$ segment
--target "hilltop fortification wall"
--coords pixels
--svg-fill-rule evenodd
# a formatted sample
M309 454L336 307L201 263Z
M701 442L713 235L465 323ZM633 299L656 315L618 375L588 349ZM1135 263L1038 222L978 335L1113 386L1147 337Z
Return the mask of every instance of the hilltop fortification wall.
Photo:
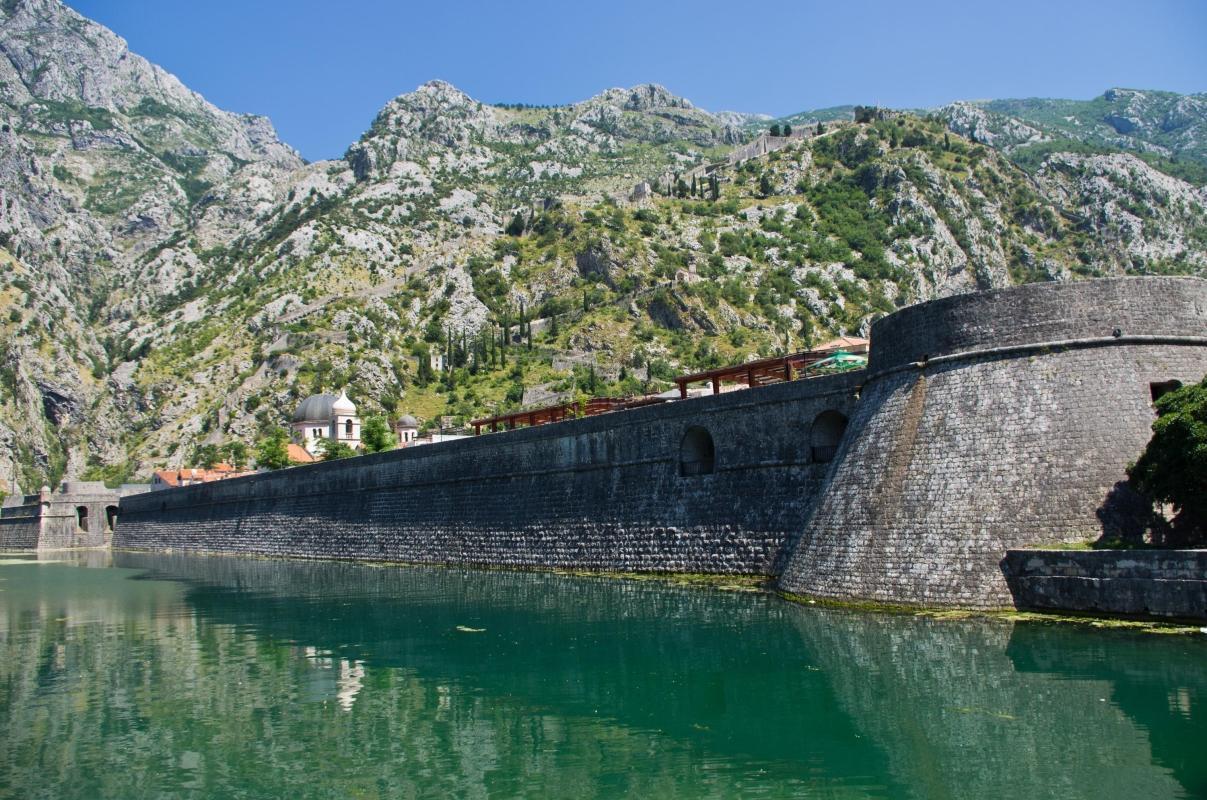
M124 498L114 545L123 548L240 553L302 557L393 560L405 562L630 571L673 571L777 575L820 487L833 450L821 425L815 439L814 420L826 413L851 414L859 375L847 374L695 399L560 423Z
M836 599L979 607L1011 606L1013 601L1001 562L1007 549L1094 539L1126 532L1140 523L1143 507L1124 485L1126 465L1138 457L1151 435L1153 396L1174 381L1196 383L1207 373L1207 280L1176 278L1129 278L1057 284L1041 284L943 299L905 309L874 324L868 374L830 478L779 583L787 591Z

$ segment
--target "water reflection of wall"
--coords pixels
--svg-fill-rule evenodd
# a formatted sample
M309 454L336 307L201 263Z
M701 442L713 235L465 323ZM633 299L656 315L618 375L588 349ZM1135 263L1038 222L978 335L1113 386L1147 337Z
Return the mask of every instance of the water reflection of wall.
M1031 642L1015 626L825 611L786 604L773 597L567 576L115 553L117 566L151 570L140 580L110 580L108 605L90 615L87 597L105 593L80 581L137 573L44 566L39 591L0 594L0 697L0 778L6 786L43 787L25 796L88 797L186 794L190 785L208 794L256 797L403 796L740 796L757 793L895 796L1167 796L1193 784L1193 772L1169 772L1163 744L1123 696L1149 714L1155 698L1182 697L1195 709L1204 681L1159 638L1145 650L1121 647L1117 638L1090 631L1097 650L1055 639ZM1104 659L1115 663L1109 676L1086 669ZM1151 659L1178 665L1173 672L1153 669Z
M791 616L807 647L818 656L841 704L861 730L878 742L888 756L893 774L919 797L1075 797L1122 798L1179 796L1206 775L1170 772L1144 717L1112 699L1118 695L1120 670L1111 668L1052 675L1017 666L1032 657L1034 626L1008 623L965 624L948 620L800 609ZM1109 633L1065 627L1047 632L1046 646L1054 652L1077 651L1087 639L1098 643L1097 659L1107 662L1161 659L1171 643L1147 638L1148 651L1139 654ZM1159 696L1170 687L1192 683L1199 698L1207 678L1202 671L1169 684L1167 674L1137 673L1133 680ZM1196 728L1200 745L1207 730L1201 719ZM1200 668L1205 649L1195 642Z
M727 736L742 741L748 755L763 759L796 757L856 772L849 755L875 762L886 757L899 784L927 788L918 794L962 796L959 787L974 786L993 796L1007 786L1080 793L1086 787L1100 788L1104 797L1176 789L1176 783L1161 766L1173 758L1166 745L1158 753L1130 708L1110 704L1112 686L1093 674L1069 682L1018 671L1027 626L839 612L794 606L761 596L722 594L645 582L621 582L539 574L430 569L371 569L349 564L280 563L231 559L125 555L213 587L239 587L239 593L292 603L343 596L353 584L366 600L351 628L307 625L300 631L270 611L261 624L290 637L374 640L374 631L389 630L394 598L403 598L411 622L405 635L378 642L368 663L399 663L449 682L470 677L504 696L551 697L582 710L606 707L625 724L650 723L649 708L658 708L657 726L688 739L702 721L728 725ZM1140 691L1160 697L1178 687L1196 686L1190 698L1199 698L1205 679L1146 672L1142 658L1163 659L1178 642L1148 639L1144 652L1127 649L1123 640L1095 631L1061 628L1046 647L1062 653L1060 642L1098 641L1102 656L1132 665ZM482 661L481 642L447 634L456 624L507 630L512 647L489 646L489 666ZM236 595L193 595L193 604L218 618L239 614ZM846 757L818 743L819 733L843 740ZM559 657L564 641L604 644ZM640 683L615 678L636 672L647 675ZM725 712L736 707L749 712L735 720ZM735 630L746 649L733 653ZM537 670L528 660L532 653L543 653ZM852 722L867 738L849 736ZM1176 776L1189 786L1195 778L1187 773ZM1077 732L1095 730L1092 740ZM1189 646L1202 657L1202 644Z
M1198 637L1176 636L1155 647L1150 634L1118 631L1108 638L1083 629L1069 630L1033 625L1014 627L1007 652L1017 672L1058 681L1097 681L1108 686L1107 700L1125 712L1149 736L1155 762L1170 769L1190 797L1207 797L1207 770L1204 766L1203 744L1207 741L1207 669L1203 666L1207 648Z
M172 570L193 573L189 583L119 579L130 591L171 592L155 602L134 597L131 614L67 626L58 622L59 608L1 602L15 634L0 641L3 663L24 666L0 672L0 690L11 702L0 710L0 763L13 765L8 786L43 787L25 796L132 797L202 787L212 796L280 797L381 796L738 796L751 787L774 785L791 794L845 786L883 793L882 760L834 708L821 674L802 669L795 631L779 622L778 602L635 583L609 598L610 581L568 578L526 587L524 574L353 568L262 562L233 570L231 559L207 559L208 565L171 560ZM71 595L78 576L60 575L59 585L42 587L45 594ZM317 578L325 593L288 594L280 587L303 584ZM782 700L821 710L809 720L783 707ZM526 614L520 605L543 594L542 610ZM487 629L480 634L455 631L461 623ZM80 572L57 564L38 569ZM373 584L374 573L389 573L389 579Z
M801 652L797 633L784 622L784 604L769 595L713 592L650 581L620 581L549 574L431 568L375 568L345 563L289 562L181 555L116 553L117 563L188 581L190 606L207 619L254 627L273 638L316 647L321 652L364 661L367 669L404 667L442 685L471 686L494 697L513 697L556 707L560 713L592 718L602 713L624 725L659 730L745 760L824 763L837 775L860 774L875 755L841 715L827 714L834 704L821 673L804 669L809 654ZM819 716L801 718L798 708L817 708ZM815 735L819 723L828 736Z

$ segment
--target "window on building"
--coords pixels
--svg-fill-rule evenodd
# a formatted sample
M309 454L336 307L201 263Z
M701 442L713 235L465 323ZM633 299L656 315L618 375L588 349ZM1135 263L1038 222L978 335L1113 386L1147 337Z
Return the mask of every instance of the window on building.
M118 514L118 506L106 506L106 525L108 530L112 532L115 528Z
M76 508L77 516L77 525L80 530L86 532L89 530L88 514L88 510L87 506L80 506Z
M827 410L818 415L815 419L810 430L811 459L815 462L822 463L831 461L836 454L848 421L846 416L837 411Z
M346 438L353 438L353 421L350 419L345 422L345 434Z
M715 468L715 448L712 436L704 427L694 426L688 428L683 437L680 448L680 476L695 476L713 473Z

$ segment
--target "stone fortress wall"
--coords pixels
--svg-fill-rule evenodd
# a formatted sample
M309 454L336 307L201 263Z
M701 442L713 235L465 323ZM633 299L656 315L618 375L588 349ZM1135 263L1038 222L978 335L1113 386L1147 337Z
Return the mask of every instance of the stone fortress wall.
M116 523L120 492L108 488L101 482L66 481L54 493L46 486L37 494L23 496L17 503L0 508L0 550L57 549L100 547L110 544Z
M789 592L847 600L990 607L1013 604L1001 564L1007 549L1093 538L1131 524L1138 504L1117 485L1150 436L1152 394L1170 381L1195 382L1207 372L1207 280L1181 278L1128 278L1028 286L949 298L905 309L875 324L868 371L788 383L447 443L124 498L114 545L121 548L517 567L777 575Z
M1172 382L1197 383L1207 372L1207 281L1182 278L1125 278L1067 283L1049 283L946 298L908 308L874 323L868 373L829 482L779 583L786 590L812 596L912 604L1005 607L1013 602L1001 564L1007 549L1096 539L1137 525L1145 506L1122 485L1127 465L1139 456L1151 436L1153 396Z
M613 571L777 574L823 481L841 432L829 424L835 415L848 416L854 407L858 376L849 373L529 428L124 498L116 547L516 567L537 567Z

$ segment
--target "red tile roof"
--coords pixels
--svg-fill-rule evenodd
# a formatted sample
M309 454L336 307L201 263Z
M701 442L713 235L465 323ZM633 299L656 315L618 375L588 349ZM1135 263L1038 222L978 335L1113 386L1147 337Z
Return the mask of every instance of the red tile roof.
M186 468L171 470L158 470L153 473L153 483L160 483L173 487L203 483L254 474L250 471L237 469L227 464L214 464L213 469L191 468Z
M304 448L296 443L289 443L287 447L288 460L293 463L303 464L315 462L317 459Z

